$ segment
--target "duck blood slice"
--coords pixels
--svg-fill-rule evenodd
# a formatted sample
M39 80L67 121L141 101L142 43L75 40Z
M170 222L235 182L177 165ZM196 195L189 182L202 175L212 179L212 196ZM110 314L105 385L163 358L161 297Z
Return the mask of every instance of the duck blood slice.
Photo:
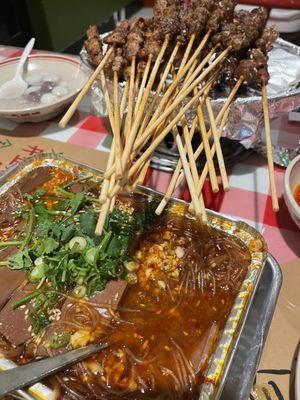
M13 270L6 268L2 268L0 272L0 311L2 308L13 292L13 291L17 289L25 279L26 277L26 272L19 270Z
M49 349L49 340L54 335L59 336L65 333L73 333L86 330L91 333L91 340L94 333L96 338L106 334L108 327L108 322L112 316L108 309L116 310L127 287L127 282L123 280L110 281L103 290L94 296L81 301L71 297L66 300L62 306L60 316L49 325L35 342L35 339L28 347L29 356L42 357L64 353L67 349L69 345L65 345L58 348ZM96 327L96 332L90 331L91 324Z
M189 358L194 370L195 374L198 374L206 365L210 356L214 346L218 338L218 334L219 330L218 325L214 322L210 328L206 332L204 336L202 336L200 342L196 343L192 349L191 354Z
M31 338L32 334L32 329L31 322L28 315L33 309L33 300L20 307L14 310L12 306L15 301L19 300L28 295L35 290L35 286L31 284L25 282L13 292L9 300L5 305L0 312L0 334L9 342L14 346L18 346L24 343Z

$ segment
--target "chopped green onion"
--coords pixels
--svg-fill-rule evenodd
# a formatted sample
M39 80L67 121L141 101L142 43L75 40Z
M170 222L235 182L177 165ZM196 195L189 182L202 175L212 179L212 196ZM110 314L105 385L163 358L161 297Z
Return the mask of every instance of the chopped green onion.
M24 244L23 243L23 241L9 241L5 242L0 242L0 247L12 246L16 246Z
M64 347L66 347L70 342L71 337L70 333L64 332L63 332L59 334L55 333L50 336L48 343L50 348L53 349L58 349Z
M86 286L82 285L78 285L80 286L75 287L73 291L73 295L77 298L79 299L84 297L87 291L87 290Z
M88 176L82 177L74 180L68 183L63 186L63 189L66 189L71 186L77 183L81 183L94 177L92 176L94 175L90 175Z
M29 281L32 282L37 282L39 281L45 276L44 263L43 263L36 265L32 270L29 275Z
M75 236L70 240L68 246L69 244L69 249L72 250L72 249L78 251L78 252L82 252L86 247L87 246L87 242L85 238L80 236Z
M12 303L12 307L14 310L23 305L27 303L33 299L40 295L40 291L36 291Z
M92 265L95 264L95 263L97 256L98 249L95 247L93 247L88 250L85 255L85 260L87 263Z

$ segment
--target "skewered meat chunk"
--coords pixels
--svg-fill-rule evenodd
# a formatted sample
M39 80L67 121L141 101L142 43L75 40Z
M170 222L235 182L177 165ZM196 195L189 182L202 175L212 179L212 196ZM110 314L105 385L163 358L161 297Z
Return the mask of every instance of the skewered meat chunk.
M242 75L244 79L243 83L250 86L255 87L257 82L257 69L254 64L252 60L246 59L241 61L236 69L235 68L234 76L237 81Z
M84 43L86 49L89 55L93 56L98 54L102 52L102 47L101 42L99 39L95 38L93 38L86 40Z
M267 58L260 49L251 49L249 52L249 59L252 60L257 68L261 68L266 66L267 64Z
M220 0L215 6L215 8L208 19L207 24L207 29L212 31L215 32L219 29L221 23L223 23L231 19L232 18L235 6L235 1L233 0Z
M231 46L233 52L238 52L248 47L256 41L260 36L262 32L267 21L268 14L266 9L262 7L254 9L249 13L244 12L246 11L237 12L232 23L226 24L222 27L221 35L221 39L222 45L226 48L229 46Z
M123 56L123 49L121 48L117 48L114 53L114 56L112 64L112 71L117 72L119 78L122 76L123 68L126 63L126 62Z
M126 42L127 37L130 27L130 23L128 20L124 20L116 27L114 31L113 31L109 34L103 39L103 42L109 45L124 45Z
M264 54L265 54L272 50L274 42L276 41L279 35L277 31L273 28L275 27L269 27L271 28L266 28L263 32L261 37L256 41L256 47L261 49Z
M204 30L209 14L208 10L203 7L194 7L196 8L189 7L187 12L182 16L181 21L184 27L190 35L195 34L199 34Z
M181 4L180 0L157 0L153 8L154 15L154 19L156 26L156 28L163 36L168 35L173 36L177 34L180 30L180 23L179 19Z
M99 38L99 33L98 29L96 25L92 25L94 26L91 26L87 29L86 34L88 38L88 39L96 37L97 38Z
M146 67L146 64L148 64L144 61L140 61L137 66L137 73L142 74L144 71Z
M130 31L127 37L127 41L124 47L125 47L125 56L130 62L132 58L138 55L144 41L144 35L145 37L144 30L145 26L144 21L142 18L136 18L132 23L130 29Z

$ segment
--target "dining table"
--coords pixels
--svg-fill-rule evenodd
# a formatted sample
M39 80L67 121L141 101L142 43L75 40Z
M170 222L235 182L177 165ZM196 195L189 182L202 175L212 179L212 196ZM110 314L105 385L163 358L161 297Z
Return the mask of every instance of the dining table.
M273 213L266 157L254 151L248 153L246 157L228 168L230 190L225 193L220 186L219 193L212 193L209 181L205 182L203 197L207 208L246 222L260 232L266 240L268 250L279 263L283 274L283 284L258 371L256 382L256 389L263 392L263 386L277 399L288 398L293 382L293 372L300 334L300 320L299 316L300 306L300 232L290 216L283 197L283 189L285 169L275 165L275 178L279 200L279 212ZM28 157L56 148L66 153L87 163L92 159L99 168L103 168L110 150L112 136L107 117L91 114L90 96L87 95L77 109L66 128L62 129L57 126L61 116L48 121L36 123L20 123L0 118L0 172ZM285 145L289 143L299 143L300 135L300 121L287 115L271 120L271 130L273 145ZM171 178L171 173L149 168L144 184L164 193ZM22 49L6 46L0 46L0 62L12 57L17 57L22 53ZM184 181L173 195L189 201L189 194ZM33 53L44 53L39 50L34 50ZM251 396L255 397L255 390Z

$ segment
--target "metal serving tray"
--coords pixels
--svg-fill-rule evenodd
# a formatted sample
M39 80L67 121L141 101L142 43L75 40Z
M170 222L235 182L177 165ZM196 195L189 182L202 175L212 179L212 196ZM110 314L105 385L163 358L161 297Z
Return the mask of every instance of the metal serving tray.
M222 215L212 211L208 210L208 224L212 227L240 239L249 249L251 256L251 263L246 277L237 296L216 349L211 358L200 393L200 399L219 399L223 390L235 390L238 386L234 384L230 386L230 382L234 382L234 371L235 361L240 354L242 358L249 360L256 354L254 360L258 360L271 319L280 287L280 274L278 264L273 260L273 269L277 271L277 279L263 280L270 263L265 242L263 238L256 230L245 223ZM76 169L83 174L89 173L99 178L101 171L53 153L30 158L17 165L11 167L0 176L0 196L6 192L12 185L31 171L39 167L50 166L70 171ZM250 357L243 358L243 352L250 348L255 335L250 336L251 344L248 336L243 333L257 327L254 322L260 321L259 331L257 336L260 346L255 345ZM185 201L176 199L171 199L167 210L182 214L187 212L188 205ZM257 363L250 364L243 382L241 390L245 393L251 386ZM269 305L265 313L261 305L258 309L255 298L261 293L260 285L268 286L270 290L266 290L268 302L262 304ZM138 192L153 198L161 199L162 194L146 187L138 187ZM238 377L241 378L241 369L238 369ZM48 398L39 393L40 398ZM235 397L240 400L245 397ZM247 342L247 346L242 345Z

